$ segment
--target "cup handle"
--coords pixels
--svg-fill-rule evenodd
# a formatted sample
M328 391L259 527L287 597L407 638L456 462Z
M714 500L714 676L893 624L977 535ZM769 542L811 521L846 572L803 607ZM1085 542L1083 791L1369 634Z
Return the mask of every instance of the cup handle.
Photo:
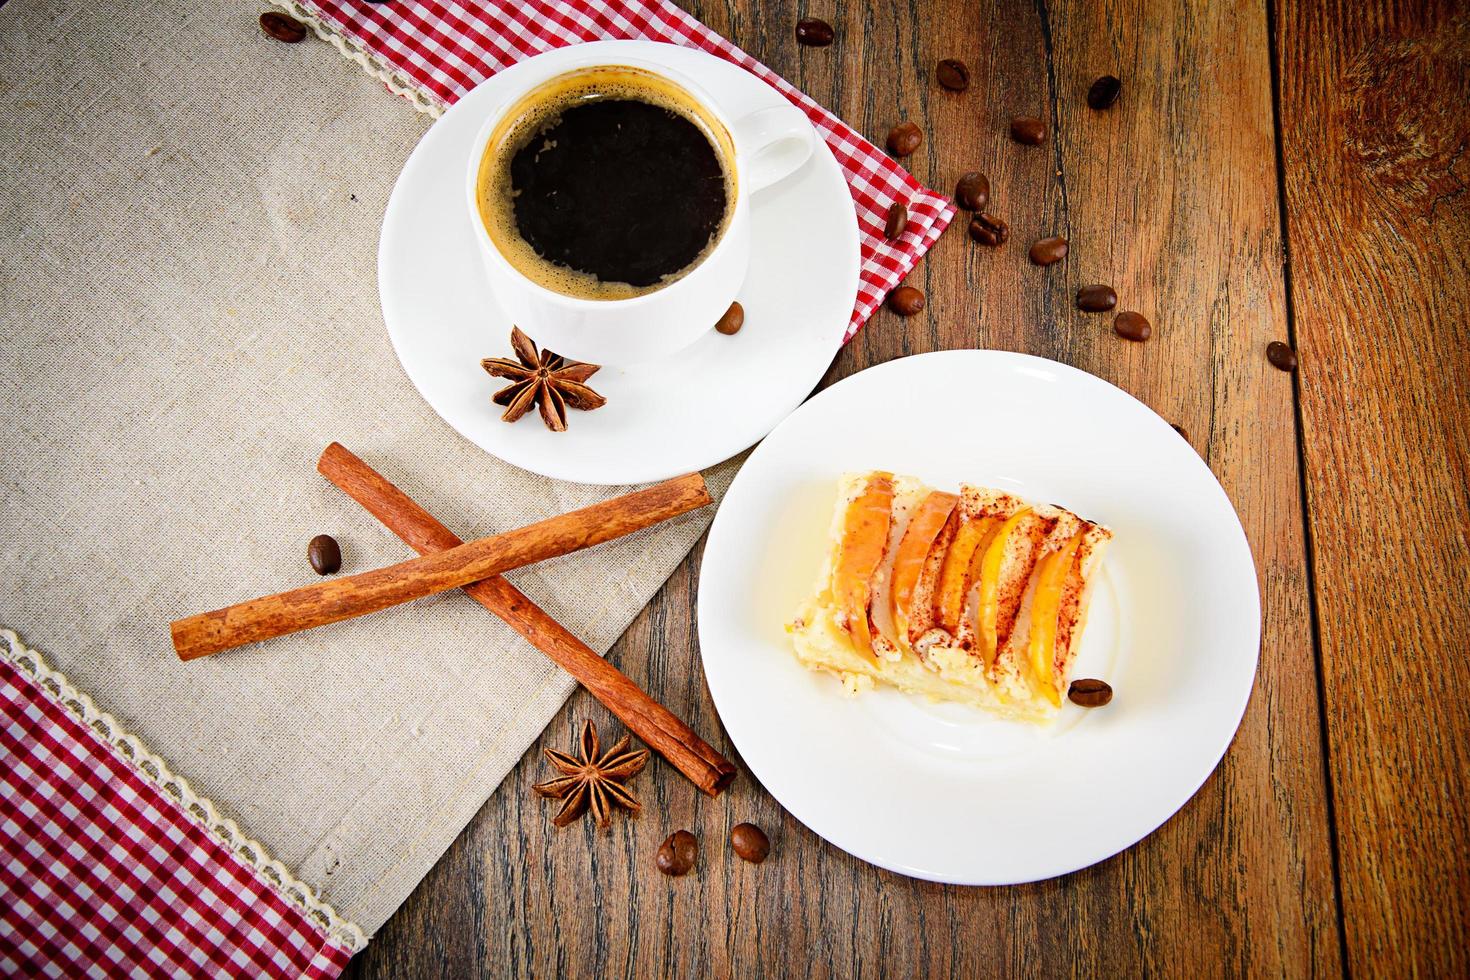
M736 145L742 148L745 164L740 175L752 193L757 192L787 177L807 161L813 150L814 130L806 116L790 104L759 109L744 116L733 123Z

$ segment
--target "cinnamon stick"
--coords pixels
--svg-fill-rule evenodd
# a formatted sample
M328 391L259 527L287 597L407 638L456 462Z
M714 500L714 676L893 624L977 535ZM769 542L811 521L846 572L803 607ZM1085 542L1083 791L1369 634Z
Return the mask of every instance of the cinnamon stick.
M716 796L735 778L737 769L688 726L503 578L497 576L465 586L463 590L569 673L643 741L709 795ZM317 470L422 555L457 547L462 541L411 498L345 447L334 442L324 450Z
M711 499L700 475L696 473L514 530L371 571L327 581L181 619L170 624L174 646L181 659L187 660L243 645L350 618L475 582L508 570L612 540L709 503Z

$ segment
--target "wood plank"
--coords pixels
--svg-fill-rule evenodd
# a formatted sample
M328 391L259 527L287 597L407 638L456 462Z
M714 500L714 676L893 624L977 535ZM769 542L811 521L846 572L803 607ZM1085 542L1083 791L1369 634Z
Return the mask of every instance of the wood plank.
M972 245L958 222L909 279L929 295L926 313L904 321L882 310L836 360L828 381L903 354L942 348L997 347L1056 357L1117 383L1186 428L1239 509L1259 567L1266 624L1258 686L1232 750L1198 795L1156 833L1122 855L1060 880L994 890L920 883L872 868L831 847L786 815L747 773L724 798L710 802L661 764L636 780L648 812L602 836L583 826L557 833L528 789L545 768L533 751L353 969L357 977L484 973L530 975L960 975L1339 973L1340 952L1322 764L1291 380L1266 366L1260 350L1286 332L1266 16L1263 0L1241 0L1186 10L1164 0L1122 0L1049 11L1043 3L842 5L823 0L799 8L834 22L839 42L829 49L798 50L791 39L797 3L698 0L689 9L880 142L897 119L914 118L928 138L910 163L919 178L948 191L961 172L977 167L991 175L995 210L1011 222L1012 242L995 252ZM610 654L616 662L724 750L728 747L704 688L693 622L698 562L688 561ZM1155 323L1155 339L1137 346L1113 336L1107 317L1077 313L1070 300L1079 284L1106 281ZM653 869L659 840L678 827L694 830L704 847L697 875L670 882ZM724 842L730 826L745 819L761 824L773 838L773 857L757 869L734 859ZM596 703L578 693L540 743L566 748L584 716L616 732ZM1126 79L1122 103L1106 115L1085 108L1087 84L1104 71ZM1011 144L1006 125L1014 114L1041 114L1054 135L1039 149ZM931 78L937 58L967 59L975 82L964 96L939 90ZM1056 232L1071 238L1070 258L1046 270L1026 262L1029 242Z
M1305 467L1348 959L1354 974L1457 976L1470 975L1470 701L1456 694L1470 684L1470 601L1466 597L1470 416L1470 21L1463 4L1285 0L1277 21L1282 143Z

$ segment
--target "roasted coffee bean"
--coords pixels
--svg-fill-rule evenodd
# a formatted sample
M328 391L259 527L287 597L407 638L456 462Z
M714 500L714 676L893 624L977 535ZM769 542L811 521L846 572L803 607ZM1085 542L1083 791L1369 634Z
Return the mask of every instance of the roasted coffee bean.
M887 299L887 304L894 313L906 317L914 315L922 311L925 306L925 296L919 289L909 286L900 286L891 292Z
M922 144L922 135L918 126L912 122L902 122L894 127L889 133L887 139L887 146L890 152L899 157L905 157L913 153Z
M1118 100L1121 90L1121 80L1114 75L1105 75L1098 78L1091 84L1087 96L1087 103L1093 110L1103 110L1112 106Z
M1279 341L1272 341L1267 348L1267 358L1272 365L1283 371L1291 372L1296 370L1298 363L1296 352L1288 345Z
M337 572L341 566L341 553L339 543L330 535L320 534L311 539L308 546L308 559L313 570L320 575L327 575Z
M659 871L670 876L681 876L687 874L694 866L698 852L698 843L693 834L684 830L679 830L670 835L660 846L656 855L656 865Z
M908 220L908 212L906 206L901 202L895 202L888 210L885 228L885 237L890 240L897 240L903 233L906 228Z
M983 211L989 201L990 185L987 177L979 172L966 172L959 180L956 187L955 198L960 207L973 212Z
M1113 326L1116 333L1127 340L1139 342L1148 340L1151 335L1151 325L1147 319L1137 312L1125 311L1118 314L1115 318Z
M995 215L988 213L982 213L971 218L968 228L970 237L978 243L993 247L1001 245L1008 239L1009 231L1007 223Z
M732 829L730 840L732 847L738 856L747 861L758 864L764 861L770 850L770 843L765 833L758 827L749 823L741 823Z
M715 326L716 331L725 335L733 335L739 332L743 325L744 317L743 307L738 301L732 303L725 313L720 317Z
M1112 689L1106 682L1098 679L1078 679L1071 683L1068 693L1069 700L1082 707L1099 707L1107 705L1112 699L1113 694Z
M1011 120L1010 127L1010 134L1015 141L1027 145L1038 145L1044 142L1046 133L1045 126L1041 119L1034 117L1016 117Z
M1068 252L1068 243L1066 239L1059 237L1050 237L1038 241L1033 244L1029 251L1030 260L1035 264L1042 266L1048 266L1064 259Z
M795 36L798 43L806 46L823 47L832 44L835 36L832 26L824 20L817 18L803 18L797 21Z
M307 32L305 25L291 17L279 12L270 11L260 15L259 22L261 29L268 35L275 39L284 43L297 43L305 39Z
M1117 295L1113 288L1104 284L1094 284L1081 287L1078 291L1076 297L1076 304L1079 309L1089 312L1103 312L1113 309L1117 302Z
M954 91L964 91L969 87L970 79L968 68L964 62L957 59L944 59L939 61L936 70L936 76L940 85L947 89Z

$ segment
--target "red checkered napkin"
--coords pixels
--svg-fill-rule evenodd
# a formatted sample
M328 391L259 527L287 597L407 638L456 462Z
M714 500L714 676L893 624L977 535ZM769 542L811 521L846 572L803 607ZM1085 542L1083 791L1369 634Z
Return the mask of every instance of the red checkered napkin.
M858 294L845 339L849 339L941 234L955 213L948 200L917 183L908 173L856 132L780 77L667 0L401 0L377 5L358 0L280 0L284 6L311 22L352 57L363 62L429 110L445 108L494 73L535 54L576 43L596 40L641 39L679 44L722 57L761 78L803 111L825 140L846 177L856 207L861 243L861 267ZM896 200L907 204L909 227L898 242L887 242L883 233L888 209Z
M0 976L49 977L302 977L326 979L340 975L361 940L361 933L343 935L323 906L291 901L291 883L265 879L281 872L249 843L236 839L232 846L205 825L219 822L205 802L189 799L186 784L172 779L132 738L116 744L105 737L116 725L47 669L10 634L0 635Z

